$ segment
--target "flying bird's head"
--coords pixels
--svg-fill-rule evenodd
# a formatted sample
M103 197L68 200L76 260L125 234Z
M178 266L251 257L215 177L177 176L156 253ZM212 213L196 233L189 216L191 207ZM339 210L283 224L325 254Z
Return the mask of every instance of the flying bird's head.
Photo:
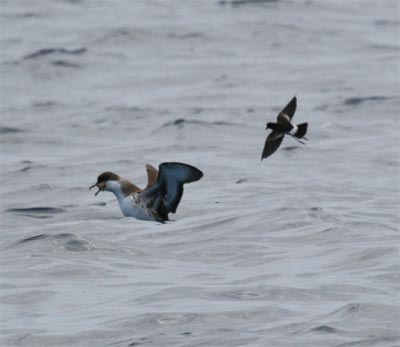
M99 188L97 189L99 190L95 193L95 197L99 192L104 191L114 191L115 186L118 185L119 187L119 183L120 177L116 174L112 172L105 172L100 175L99 175L97 179L97 183L91 186L89 189L90 190L95 187Z
M275 125L277 124L270 122L269 121L266 125L266 130L270 129L274 130L276 128Z

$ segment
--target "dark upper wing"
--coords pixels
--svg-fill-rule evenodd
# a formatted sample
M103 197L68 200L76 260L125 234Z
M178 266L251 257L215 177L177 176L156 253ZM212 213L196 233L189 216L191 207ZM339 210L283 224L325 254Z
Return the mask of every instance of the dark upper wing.
M280 145L283 139L284 135L284 133L276 131L272 131L266 139L263 151L261 160L268 157L276 151Z
M180 163L163 163L159 165L159 180L161 184L161 192L164 201L164 205L168 211L175 213L181 199L183 192L183 184L193 182L198 180L204 175L201 171L194 167L186 164Z
M290 121L293 117L296 110L297 104L297 100L295 95L292 99L278 115L277 120L278 122L282 122L283 121L279 119L283 116L281 115L284 114L288 116L289 120Z
M175 213L183 194L183 185L186 183L190 183L198 180L204 175L201 171L194 167L183 163L163 163L159 165L159 172L157 184L142 192L142 196L153 209L163 218L167 217L168 213Z

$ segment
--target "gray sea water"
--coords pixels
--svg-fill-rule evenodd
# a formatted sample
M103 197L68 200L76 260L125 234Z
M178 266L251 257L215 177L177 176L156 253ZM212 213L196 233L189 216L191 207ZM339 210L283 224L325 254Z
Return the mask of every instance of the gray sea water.
M51 0L29 1L2 0L1 14L1 346L122 346L399 346L399 102L399 5L396 0L306 1L171 0L127 1ZM145 164L157 165L165 160L192 163L206 174L202 180L187 186L174 221L162 225L123 217L112 194L103 192L96 197L87 189L101 172L111 170L141 186L146 185ZM294 95L299 98L295 122L309 122L309 142L304 146L287 137L278 151L267 160L259 161L266 135L265 126Z

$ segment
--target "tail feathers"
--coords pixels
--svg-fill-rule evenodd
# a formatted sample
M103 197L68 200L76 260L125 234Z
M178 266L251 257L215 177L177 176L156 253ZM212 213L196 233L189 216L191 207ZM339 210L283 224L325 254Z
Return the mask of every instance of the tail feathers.
M308 123L297 124L298 129L296 133L293 136L300 139L301 138L303 138L306 134L308 126Z

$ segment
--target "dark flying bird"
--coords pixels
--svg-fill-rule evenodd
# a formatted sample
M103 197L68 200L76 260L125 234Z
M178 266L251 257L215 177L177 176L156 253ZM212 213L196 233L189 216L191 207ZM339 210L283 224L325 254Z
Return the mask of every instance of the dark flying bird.
M90 187L89 189L96 187L99 189L95 195L102 191L109 191L114 193L119 203L122 213L126 216L134 217L138 219L158 221L163 222L169 220L168 213L175 213L182 197L184 189L182 185L199 180L204 175L201 171L194 167L183 163L161 163L158 171L149 165L146 165L148 176L148 184L146 188L142 190L127 180L111 172L104 172L97 178L97 183Z
M264 147L262 155L261 160L268 157L276 151L282 142L285 135L290 135L300 143L305 144L304 142L300 141L300 139L308 140L305 136L307 131L308 123L303 123L297 125L291 122L292 119L296 110L297 102L296 95L277 116L277 123L268 122L265 129L271 129L272 131L267 138Z

